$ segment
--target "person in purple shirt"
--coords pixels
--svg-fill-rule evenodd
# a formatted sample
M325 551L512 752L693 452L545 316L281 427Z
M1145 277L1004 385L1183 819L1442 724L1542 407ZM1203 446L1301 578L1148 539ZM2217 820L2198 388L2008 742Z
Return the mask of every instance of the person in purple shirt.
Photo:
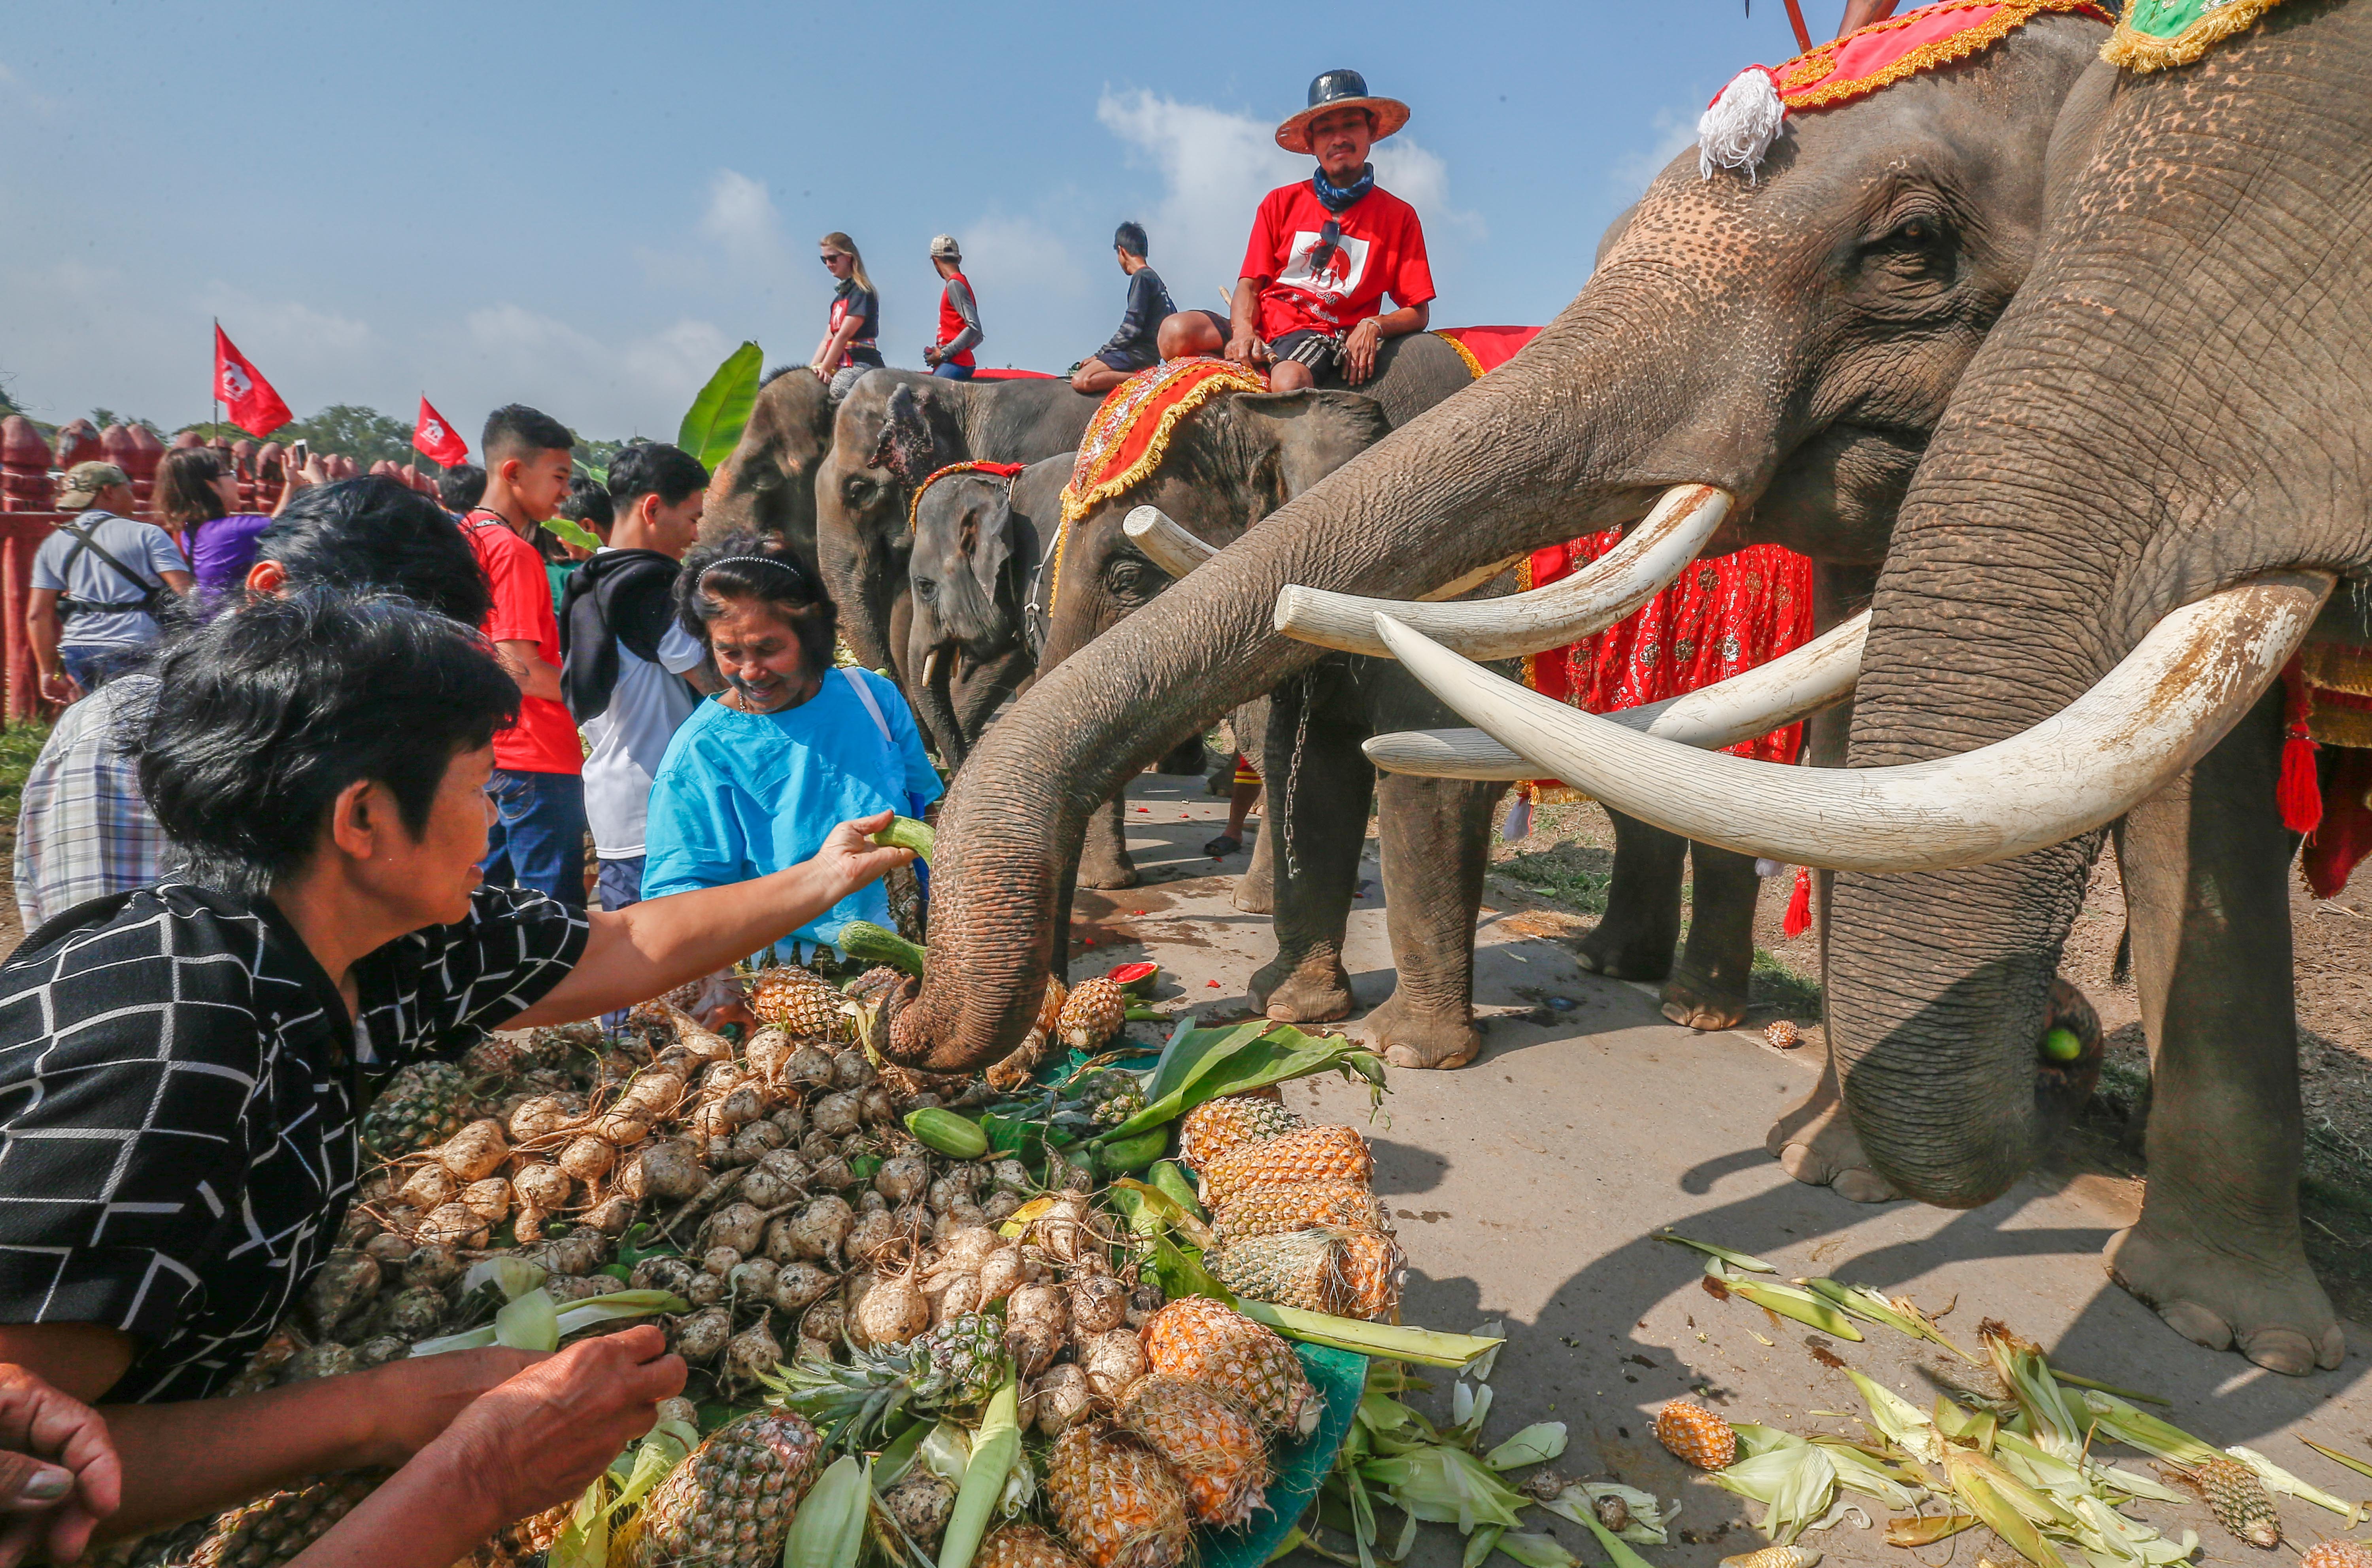
M180 534L200 594L208 600L242 585L257 552L257 539L272 521L267 515L236 511L239 499L237 474L215 448L191 447L169 450L160 464L156 476L153 507L157 522Z

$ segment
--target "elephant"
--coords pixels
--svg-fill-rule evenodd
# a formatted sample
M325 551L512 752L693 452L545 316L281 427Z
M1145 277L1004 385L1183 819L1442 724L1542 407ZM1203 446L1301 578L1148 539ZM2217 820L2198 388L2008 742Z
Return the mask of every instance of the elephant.
M808 567L817 564L815 478L831 442L833 410L824 383L801 366L777 369L765 379L738 443L712 476L701 528L702 540L710 542L744 530L786 539Z
M941 466L971 459L1031 462L1076 448L1099 401L1072 390L1067 381L1052 378L957 381L910 371L878 369L860 378L835 412L832 440L816 480L817 548L824 587L838 604L842 637L865 667L892 672L910 694L917 685L904 661L910 639L908 590L909 509L916 488ZM888 429L894 416L904 421L912 432L893 447Z
M1576 534L1634 523L1667 489L1702 482L1737 501L1708 549L1775 541L1822 562L1833 607L1884 558L1893 515L1952 386L2024 278L2043 223L2047 146L2062 104L2101 41L2099 22L2056 11L2041 15L1982 53L1792 123L1755 180L1701 179L1694 155L1676 158L1610 236L1597 270L1574 302L1515 358L1333 472L1035 686L990 733L948 799L936 872L939 912L927 980L893 1001L887 1049L899 1061L948 1070L996 1058L1022 1037L1056 949L1060 886L1091 812L1169 739L1309 668L1321 650L1275 630L1277 595L1289 585L1411 598ZM1431 1001L1424 1016L1371 1019L1371 1033L1419 1062L1447 1060L1473 1043L1473 1022ZM1454 865L1402 867L1471 899L1478 898L1487 827L1473 825ZM1312 727L1304 766L1360 767L1358 726ZM1275 704L1272 739L1296 705Z
M1042 544L1052 537L1074 455L1064 453L1035 462L1010 478L978 472L955 472L927 488L916 504L908 564L911 620L905 667L916 672L912 696L917 715L941 759L959 767L999 703L1025 689L1037 667L1026 610L1031 585L1038 577Z
M2372 644L2372 3L2292 0L2191 64L2122 76L2104 63L2077 92L2091 110L2029 284L1971 364L1907 495L1874 604L1847 752L1855 784L1888 791L1901 769L1988 748L2007 765L2169 648L2181 656L2132 702L2134 722L2164 726L2157 765L2084 766L2085 749L2060 741L2044 759L2070 768L2068 799L1997 858L1939 854L1948 812L1865 861L1757 813L1740 838L1827 865L1827 1018L1836 1080L1773 1134L1817 1153L1812 1179L1865 1175L1928 1202L1971 1208L2001 1194L2072 1115L2076 1097L2032 1091L2055 966L2105 835L2118 854L2153 1077L2143 1208L2106 1254L2110 1275L2191 1340L2290 1375L2339 1365L2345 1338L2304 1250L2296 1200L2302 1145L2287 871L2296 842L2281 812L2285 703L2272 675L2299 639ZM1843 835L1867 842L1887 825L1867 803L1832 819Z

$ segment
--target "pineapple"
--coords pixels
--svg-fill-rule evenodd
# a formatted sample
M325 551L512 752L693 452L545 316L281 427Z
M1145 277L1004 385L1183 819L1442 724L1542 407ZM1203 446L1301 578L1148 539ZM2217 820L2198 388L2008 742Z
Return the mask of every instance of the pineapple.
M466 1079L460 1069L452 1063L433 1062L407 1064L393 1074L366 1111L360 1124L360 1140L372 1154L383 1159L392 1159L444 1142L461 1130L470 1100Z
M1316 1227L1380 1231L1388 1229L1380 1204L1365 1184L1348 1180L1326 1180L1285 1187L1253 1189L1225 1207L1213 1217L1214 1231L1221 1246L1236 1239Z
M523 1073L534 1064L527 1047L515 1040L497 1034L489 1036L464 1052L460 1063L464 1075L474 1079L506 1082Z
M1084 1568L1080 1559L1060 1539L1037 1525L1008 1524L990 1532L982 1542L974 1560L974 1568Z
M1270 1470L1260 1429L1240 1408L1205 1385L1189 1379L1157 1375L1141 1377L1123 1397L1117 1414L1118 1423L1162 1458L1184 1485L1195 1521L1225 1528L1241 1524L1262 1505Z
M522 1562L550 1550L567 1527L573 1517L577 1500L572 1497L550 1508L512 1524L495 1535L490 1544L497 1562Z
M1055 1441L1049 1456L1043 1485L1057 1523L1073 1548L1095 1568L1173 1568L1185 1558L1192 1535L1186 1493L1159 1457L1105 1423L1073 1425Z
M1080 981L1059 1007L1054 1032L1067 1046L1092 1052L1120 1030L1125 1020L1127 1002L1121 986L1105 975Z
M795 1040L847 1039L849 1019L843 1011L848 999L808 971L795 966L777 965L759 970L750 985L750 1010L762 1023L780 1028Z
M1180 1123L1179 1157L1199 1171L1240 1144L1274 1137L1305 1126L1303 1119L1283 1107L1278 1090L1269 1087L1245 1094L1216 1097L1187 1112Z
M2372 1550L2357 1542L2343 1539L2327 1539L2303 1552L2298 1568L2372 1568Z
M620 1560L630 1568L760 1568L779 1559L798 1503L817 1473L822 1445L812 1425L796 1414L768 1409L739 1416L711 1434L652 1492L637 1517L632 1550Z
M1306 1433L1315 1425L1320 1408L1297 1356L1283 1339L1265 1327L1209 1298L1188 1296L1164 1306L1146 1321L1141 1334L1150 1371L1195 1379L1236 1400L1268 1433Z
M1067 1000L1069 988L1061 975L1050 975L1042 995L1040 1009L1033 1027L1040 1033L1051 1038L1055 1032L1057 1022Z
M1701 1469L1718 1470L1736 1461L1738 1446L1736 1433L1727 1423L1701 1404L1687 1400L1668 1401L1654 1420L1654 1431L1658 1440L1678 1458Z
M882 1351L852 1350L852 1363L796 1361L767 1380L792 1407L824 1427L837 1442L843 1426L861 1441L878 1436L889 1419L911 1404L924 1409L977 1402L994 1390L1006 1370L1003 1323L991 1314L965 1313L899 1347Z
M2217 1520L2235 1536L2254 1546L2269 1550L2279 1545L2281 1535L2278 1515L2270 1494L2256 1471L2238 1459L2220 1457L2191 1469L2188 1478L2202 1493Z
M1308 1228L1234 1238L1211 1250L1204 1261L1214 1274L1231 1288L1250 1298L1339 1316L1376 1319L1397 1308L1406 1260L1392 1238L1377 1230Z
M1201 1198L1205 1208L1215 1213L1251 1190L1331 1179L1367 1182L1372 1173L1372 1159L1361 1133L1346 1125L1301 1128L1258 1143L1240 1146L1201 1168Z
M327 1475L262 1497L218 1516L186 1560L191 1568L271 1568L292 1561L325 1534L386 1478L385 1470Z

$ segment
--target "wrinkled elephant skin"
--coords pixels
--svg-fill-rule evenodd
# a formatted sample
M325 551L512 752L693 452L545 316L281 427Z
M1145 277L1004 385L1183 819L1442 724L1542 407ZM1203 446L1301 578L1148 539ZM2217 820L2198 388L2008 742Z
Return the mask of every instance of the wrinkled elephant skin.
M786 539L808 566L816 564L815 479L831 441L832 410L824 384L801 366L776 370L763 385L739 442L712 477L700 532L708 542L744 530Z
M1971 366L1905 503L1875 604L1852 733L1851 764L1873 767L1963 752L2034 725L2099 680L2168 611L2267 571L2313 567L2362 577L2372 565L2366 496L2372 481L2372 4L2283 6L2194 65L2116 81L2024 289ZM2112 1273L2182 1334L2288 1374L2338 1365L2343 1338L2304 1254L2296 1201L2301 1138L2286 878L2292 846L2274 805L2282 705L2277 688L2178 784L2130 812L2116 832L2153 1071L2146 1191L2139 1221L2111 1247ZM2101 833L2014 860L1951 873L1836 876L1828 911L1828 1033L1860 1146L1877 1175L1913 1197L1965 1208L1999 1195L2048 1143L2059 1120L2030 1091L2049 986Z
M2061 103L2104 36L2099 23L2051 15L1978 57L1829 112L1795 117L1755 182L1700 180L1693 152L1674 161L1615 229L1583 292L1524 352L1289 501L1241 540L1040 680L988 733L944 812L931 978L890 1020L889 1052L906 1063L952 1068L994 1059L1023 1036L1056 950L1061 883L1092 812L1174 738L1308 669L1320 652L1273 630L1274 598L1286 584L1408 599L1519 552L1637 519L1667 487L1696 481L1726 488L1741 502L1720 549L1769 540L1834 563L1880 560L1889 520L1955 381L2026 273L2043 217L2043 148Z

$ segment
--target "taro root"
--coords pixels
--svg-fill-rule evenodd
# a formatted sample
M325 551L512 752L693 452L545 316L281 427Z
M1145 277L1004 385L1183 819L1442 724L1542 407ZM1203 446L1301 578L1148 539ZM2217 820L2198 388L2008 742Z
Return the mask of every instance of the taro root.
M814 1164L808 1179L810 1185L836 1192L855 1185L857 1179L843 1158L836 1155Z
M536 1096L524 1100L513 1109L508 1120L509 1134L514 1141L522 1142L546 1136L563 1130L573 1119L559 1098L548 1096Z
M424 1245L475 1249L484 1247L489 1223L466 1205L457 1202L442 1205L424 1216L415 1233L415 1239Z
M744 1050L744 1057L748 1065L760 1080L770 1085L779 1085L781 1070L789 1059L794 1050L786 1034L778 1028L770 1026L760 1029L750 1039Z
M722 1307L712 1307L693 1313L680 1321L675 1328L674 1345L675 1352L692 1364L704 1364L714 1359L732 1338L733 1329L730 1314Z
M898 1106L894 1096L885 1087L877 1084L862 1091L859 1098L859 1116L864 1122L875 1125L887 1125L898 1121Z
M932 1325L936 1328L948 1320L977 1310L979 1307L980 1282L977 1274L965 1273L949 1276L936 1295L932 1297Z
M511 1184L520 1202L549 1214L564 1206L572 1194L574 1184L568 1173L552 1164L539 1163L523 1166L512 1176Z
M433 1162L419 1167L403 1184L397 1195L401 1202L424 1212L429 1211L455 1199L463 1183L441 1164Z
M694 1197L706 1183L706 1175L687 1147L679 1142L669 1141L653 1144L642 1151L639 1159L640 1181L645 1196L667 1202L677 1202Z
M651 1123L649 1119L633 1112L621 1110L605 1113L595 1121L592 1131L599 1139L617 1147L626 1147L640 1144L651 1135Z
M1083 1342L1077 1358L1087 1374L1091 1393L1107 1404L1116 1404L1128 1388L1149 1370L1145 1354L1137 1334L1125 1329L1117 1329Z
M769 1120L783 1130L788 1141L795 1144L807 1132L804 1108L795 1104L779 1109L771 1114Z
M959 1200L956 1203L939 1214L935 1225L935 1235L943 1239L971 1229L985 1228L986 1220L985 1210L966 1200Z
M410 1353L410 1344L402 1338L393 1335L380 1335L366 1340L354 1349L356 1368L367 1368L406 1357Z
M966 1227L945 1238L936 1254L934 1266L943 1271L954 1272L977 1272L987 1258L1003 1245L1001 1238L992 1230L983 1227Z
M929 1162L919 1155L898 1155L885 1161L874 1178L874 1188L893 1204L902 1204L919 1199L931 1185Z
M831 1087L834 1077L834 1063L831 1054L814 1044L802 1044L794 1051L782 1068L781 1076L786 1086L793 1089L822 1090Z
M408 1283L444 1287L460 1279L470 1265L448 1244L422 1244L413 1251L405 1263L404 1277Z
M1035 1185L1025 1165L1017 1159L1008 1157L996 1160L989 1167L991 1191L1006 1192L1024 1197L1035 1191Z
M1082 1341L1124 1326L1129 1300L1129 1288L1109 1275L1089 1275L1072 1280L1068 1289L1072 1332Z
M384 1332L413 1341L436 1334L445 1324L448 1306L441 1289L428 1286L413 1286L397 1293L388 1300L377 1326Z
M1091 1399L1086 1372L1076 1365L1065 1364L1048 1368L1032 1385L1029 1396L1031 1413L1041 1434L1052 1439L1087 1414Z
M471 1122L434 1152L434 1159L461 1183L474 1182L492 1175L510 1155L499 1123L490 1119Z
M755 1325L732 1338L725 1348L720 1377L728 1384L742 1385L755 1382L761 1376L773 1376L783 1358L783 1350L762 1318Z
M907 1537L926 1551L938 1545L951 1516L957 1491L953 1484L919 1465L881 1496L881 1502Z
M998 1225L1017 1213L1022 1205L1023 1200L1012 1191L998 1191L991 1193L982 1207L983 1222L990 1225Z
M702 1228L706 1247L730 1249L744 1257L762 1250L767 1217L752 1204L738 1201L723 1206L711 1214Z
M632 1288L639 1290L650 1289L664 1290L679 1295L687 1295L697 1272L687 1260L674 1257L648 1257L636 1261L631 1272L630 1283Z
M791 1217L785 1226L785 1244L794 1257L832 1260L855 1223L855 1213L846 1202L831 1195L814 1200Z
M890 1202L878 1191L868 1187L860 1191L855 1201L855 1207L860 1217L865 1214L878 1212L886 1214L890 1211Z
M772 1211L800 1196L808 1172L796 1155L783 1149L773 1149L756 1159L739 1189L741 1197L762 1210ZM744 1129L744 1136L754 1129Z
M901 1231L894 1218L885 1210L870 1210L860 1213L843 1240L843 1250L850 1259L865 1259L899 1239Z
M572 1179L591 1185L608 1174L617 1161L616 1144L599 1136L588 1134L574 1138L561 1152L555 1163L560 1169Z
M413 1243L402 1236L383 1232L369 1238L362 1247L362 1251L380 1266L382 1283L401 1273L413 1250Z
M1045 1319L1028 1318L1009 1321L1005 1337L1005 1348L1013 1361L1017 1374L1024 1379L1034 1379L1044 1372L1063 1348L1063 1337Z
M356 1354L353 1348L331 1341L314 1345L299 1352L278 1368L274 1381L284 1384L320 1377L340 1376L358 1369Z
M796 1313L820 1300L834 1288L835 1281L829 1272L810 1262L796 1260L779 1265L773 1289L773 1306L785 1313Z
M756 1087L744 1084L726 1094L718 1103L721 1116L733 1132L761 1121L764 1109L762 1098Z
M857 1090L869 1086L876 1079L875 1070L861 1050L852 1049L840 1052L833 1062L832 1087L842 1090Z
M308 1285L301 1307L308 1329L318 1337L324 1337L374 1297L381 1284L381 1271L378 1260L361 1251L331 1252Z
M458 1202L488 1225L498 1224L509 1215L512 1194L510 1183L500 1177L491 1177L470 1184L458 1194Z
M852 1307L859 1342L877 1346L901 1346L928 1330L931 1325L930 1308L910 1270L875 1275L872 1285Z
M1028 1320L1041 1321L1048 1326L1058 1342L1065 1336L1068 1327L1068 1302L1066 1294L1059 1284L1024 1284L1012 1292L1008 1299L1007 1314L1009 1323Z
M858 1131L861 1123L859 1109L861 1096L855 1091L841 1091L823 1096L809 1108L809 1123L818 1131L831 1137L844 1137Z
M692 1283L683 1293L685 1298L696 1307L703 1307L722 1302L727 1293L724 1277L703 1272L698 1272L693 1274Z
M613 1237L622 1235L634 1221L636 1211L634 1202L623 1197L614 1196L595 1205L584 1216L585 1224L601 1234Z
M782 1149L787 1139L782 1129L770 1121L752 1121L739 1129L732 1137L728 1157L735 1165L752 1165L768 1153Z
M846 1324L845 1305L835 1295L828 1295L808 1307L799 1324L801 1337L821 1341L828 1346L837 1344L844 1335Z
M770 1260L757 1258L735 1264L726 1274L728 1292L738 1300L754 1303L762 1307L773 1304L779 1278L780 1267Z
M702 1257L701 1265L704 1272L723 1277L730 1274L731 1271L741 1263L744 1255L733 1247L721 1246L709 1248Z
M751 1076L751 1069L738 1061L725 1061L711 1064L700 1077L700 1092L704 1098L721 1098L740 1086Z
M983 1258L978 1273L981 1292L979 1305L983 1307L1007 1299L1015 1289L1028 1282L1028 1270L1018 1246L1006 1245L994 1249Z

